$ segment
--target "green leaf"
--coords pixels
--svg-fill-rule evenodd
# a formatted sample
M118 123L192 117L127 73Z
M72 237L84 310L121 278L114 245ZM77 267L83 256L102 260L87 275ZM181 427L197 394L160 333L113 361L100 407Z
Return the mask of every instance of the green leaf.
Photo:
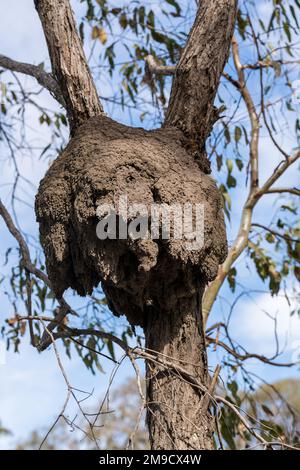
M288 23L286 22L283 23L283 28L285 33L288 38L288 39L291 43L292 38L291 37L290 27Z
M116 360L114 350L114 346L112 341L110 340L107 341L107 346L110 354L113 360Z
M227 280L229 284L231 291L234 292L236 287L236 276L237 272L235 267L234 267L230 269L227 276Z
M226 126L224 130L224 134L227 144L229 144L231 140L231 138L229 130L227 126Z
M238 143L241 138L242 134L241 128L238 126L236 126L235 129L235 142Z
M174 0L165 0L166 2L174 7L176 11L175 13L172 13L172 16L177 17L179 17L181 13L181 8L178 3Z
M235 178L234 178L230 173L227 178L227 185L229 188L233 188L237 186L236 185L237 183Z
M222 155L217 154L216 160L217 164L217 168L219 172L221 168L223 163L223 159Z
M244 19L242 13L240 9L239 9L237 13L237 24L239 33L244 40L245 38L245 36L246 28L248 24L248 20Z
M242 160L238 158L235 160L235 161L237 168L238 166L239 171L241 171L243 169L244 165Z
M299 24L296 13L295 14L295 10L293 6L291 4L290 6L290 10L296 24L299 29Z
M122 28L122 29L126 29L126 28L128 24L128 22L127 17L125 12L124 12L120 15L119 19L119 23Z
M270 416L274 416L273 413L267 405L263 404L261 405L263 410L266 414Z
M228 169L228 172L231 173L233 169L233 161L231 159L227 159L226 161L226 165Z
M147 24L148 28L152 30L153 28L154 30L155 24L155 20L154 13L151 9L149 13L148 12L147 20Z

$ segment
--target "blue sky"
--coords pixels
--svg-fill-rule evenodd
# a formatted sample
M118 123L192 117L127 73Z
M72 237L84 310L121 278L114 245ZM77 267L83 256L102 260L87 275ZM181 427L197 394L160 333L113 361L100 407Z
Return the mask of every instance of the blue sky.
M51 349L39 354L24 341L19 355L9 351L6 356L6 364L0 366L0 419L3 425L10 428L13 433L12 437L0 438L0 448L13 447L16 441L27 437L30 430L50 425L62 406L66 392L65 384L56 362L55 355ZM283 295L273 298L267 293L262 292L254 295L252 300L245 296L237 305L232 316L231 328L232 336L253 352L270 355L274 352L273 322L265 312L270 312L274 315L278 315L278 327L280 344L286 348L281 360L289 361L300 340L300 322L298 318L289 316L289 307ZM0 52L17 60L38 64L48 58L46 46L39 20L33 6L33 0L10 0L8 8L6 0L1 0L2 8L0 20ZM104 393L107 387L112 369L110 361L104 361L105 374L99 373L92 377L75 353L70 361L61 350L63 363L72 384L78 388L88 391L95 390L90 401L93 405ZM25 152L19 163L22 174L34 182L36 188L47 167L47 162L37 161L37 154L27 156ZM247 364L251 370L261 375L268 381L299 374L297 369L289 370L268 367L255 361L249 361ZM28 138L32 143L41 146L48 141L47 129L37 124L38 113L32 109L27 116L28 124ZM267 136L261 140L261 159L260 168L262 181L269 175L271 158L273 168L281 158L273 149L270 156L270 143ZM225 319L228 314L228 301L233 299L226 284L213 310L210 322ZM36 235L37 231L33 209L22 205L18 205L18 213L19 221L24 231ZM4 202L8 202L8 187L3 185L12 181L13 172L9 163L3 161L0 155L1 166L0 183L0 195ZM260 203L255 212L255 221L263 223L274 211L274 198L270 196ZM14 242L0 219L0 257L1 274L9 268L2 266L5 250ZM250 276L243 257L238 262L240 269L240 281L251 288L264 289L257 279ZM238 219L242 200L247 196L243 181L238 181L238 186L233 203L232 220ZM115 387L119 387L123 380L132 373L130 365L125 362L118 372ZM297 184L299 178L293 168L280 181L280 186ZM9 306L6 298L0 290L0 321L6 317ZM48 93L44 92L40 97L43 105L53 108L57 106ZM236 222L228 227L229 242L234 238L237 227ZM211 366L222 357L221 351L209 357ZM81 14L78 2L72 1L77 17ZM36 189L28 189L28 200L32 202ZM261 1L261 15L266 14L267 2ZM32 86L31 78L22 78L24 85ZM71 406L69 412L71 417L76 408ZM285 137L289 146L289 136Z

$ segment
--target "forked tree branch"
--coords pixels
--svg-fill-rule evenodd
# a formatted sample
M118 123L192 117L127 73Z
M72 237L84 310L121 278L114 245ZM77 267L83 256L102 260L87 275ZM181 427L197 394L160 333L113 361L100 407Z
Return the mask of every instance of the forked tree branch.
M38 66L13 60L3 55L0 55L0 66L8 70L15 72L21 73L32 77L36 79L39 84L50 92L57 101L64 107L66 107L65 101L62 94L60 87L58 83L50 73L45 72L41 66Z
M206 322L212 306L221 287L229 271L236 260L244 250L248 243L248 237L251 229L253 209L260 198L265 194L279 192L288 192L296 195L300 194L299 189L270 188L286 170L290 166L300 157L300 151L297 152L280 163L268 180L259 189L258 156L259 158L258 148L260 125L259 118L251 95L246 85L246 81L244 73L244 68L240 61L238 43L233 36L232 45L233 59L238 79L236 80L229 75L221 71L223 76L233 84L241 94L246 106L249 116L251 124L250 155L251 184L248 197L243 209L239 231L224 263L220 266L217 278L209 285L204 294L202 306L204 322ZM180 61L177 67L169 66L164 66L157 64L153 56L147 56L146 61L149 69L151 73L159 75L170 75L178 72L180 65Z
M245 352L244 354L241 354L224 342L217 339L206 336L206 342L209 344L214 344L218 347L222 347L226 351L233 357L239 361L242 362L246 361L250 359L256 359L261 362L272 366L289 368L299 364L300 361L292 362L281 363L274 360L258 354Z
M206 288L203 298L202 304L204 324L206 322L212 307L222 285L234 263L248 245L249 234L251 229L253 212L255 206L262 196L272 191L272 186L280 177L300 156L300 150L296 151L293 155L286 157L275 169L271 175L263 185L259 187L258 161L259 157L258 147L260 126L259 119L252 97L247 87L244 72L244 68L240 60L238 44L234 36L232 42L233 61L237 74L238 80L227 77L232 84L238 89L245 103L251 123L250 156L249 160L250 162L251 182L248 196L243 208L239 230L236 238L230 249L227 257L225 261L219 268L218 277ZM298 194L297 190L294 190L294 194ZM285 190L280 192L286 192Z
M51 62L53 75L59 84L65 101L71 132L86 120L93 116L100 115L104 112L99 99L95 85L88 66L81 41L77 32L74 16L70 4L69 0L34 0L35 6L41 21L47 43Z
M300 150L297 150L290 156L281 162L276 168L271 175L259 190L259 194L262 195L268 192L272 189L271 187L289 167L299 159L300 155Z

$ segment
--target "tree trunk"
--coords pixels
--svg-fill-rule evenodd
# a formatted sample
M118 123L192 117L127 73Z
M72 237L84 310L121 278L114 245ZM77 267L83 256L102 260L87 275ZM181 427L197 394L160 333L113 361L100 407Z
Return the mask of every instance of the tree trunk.
M153 141L154 133L147 135L136 129L119 130L122 138L113 143L114 129L121 126L103 119L89 119L104 113L76 30L75 21L68 0L34 0L46 37L54 77L60 87L67 110L71 131L74 137L65 151L52 166L42 182L36 204L37 215L43 235L45 253L49 266L55 266L56 278L66 271L67 284L72 286L75 273L88 285L76 289L81 295L100 280L116 288L111 290L111 304L115 305L116 314L126 314L129 320L136 315L132 301L142 292L162 293L155 304L150 297L138 304L137 310L142 312L140 320L135 323L144 326L147 347L172 364L165 365L152 361L147 364L148 421L152 449L213 449L213 425L209 410L209 396L206 392L209 382L204 332L200 308L205 282L211 281L217 274L217 265L224 260L226 249L226 237L219 192L210 178L203 174L211 172L205 150L205 142L217 117L213 103L222 71L227 59L236 14L237 0L204 0L200 2L194 24L176 70L164 128L165 136L155 164L149 163L157 151L159 139ZM155 191L169 203L169 194L175 199L187 193L189 201L197 196L197 189L192 190L196 173L200 179L195 188L201 189L199 199L206 204L208 217L206 221L207 246L193 265L188 258L179 266L180 256L156 248L153 252L144 245L137 255L142 258L149 255L149 263L132 261L132 246L116 264L112 254L118 256L116 246L109 252L103 269L103 249L99 258L99 269L94 257L81 265L85 268L76 271L76 263L82 254L94 255L98 249L85 250L73 243L74 224L69 215L78 211L79 231L87 248L87 243L96 243L94 230L90 222L95 213L93 193L100 201L111 189L103 191L102 184L109 176L100 177L102 169L112 172L112 160L117 157L115 169L123 165L124 170L120 177L126 191L130 191L130 178L126 179L127 171L136 172L135 176L138 182L144 178L144 173L140 170L141 160L151 172L157 167L159 174L165 167L164 151L171 163L170 169L174 168L173 156L177 159L176 167L181 177L174 171L175 184L166 192L163 187L153 188L152 180L147 176L147 185L152 185L149 191L139 182L142 196L156 201ZM144 276L143 280L150 279L147 271L155 266L153 259L166 252L167 270L163 264L155 268L155 289L137 288L135 276ZM113 267L122 263L123 274L115 287L116 276L109 278L111 258ZM107 149L103 149L101 141L104 121L113 128L105 134ZM195 286L187 293L183 279L195 279ZM91 146L90 154L86 155L85 134L89 135ZM128 266L134 283L129 288L126 283ZM199 277L204 280L197 297L194 293ZM53 259L58 259L57 263L51 264L51 236L53 240ZM174 293L172 301L165 288L168 284ZM139 159L132 164L133 147ZM173 278L179 283L173 284L169 266L173 267ZM85 184L77 185L81 173ZM156 173L153 180L163 182ZM95 167L95 157L102 160ZM177 139L169 138L175 131ZM124 306L130 305L129 315ZM143 312L147 312L146 326ZM185 190L178 191L180 184ZM64 177L67 170L70 178ZM76 255L70 256L71 249ZM183 174L189 176L185 181ZM147 159L142 157L148 152ZM163 178L169 177L165 172ZM122 281L126 288L122 289Z
M203 292L203 287L198 297L181 300L176 311L166 314L159 312L152 312L145 329L146 341L146 347L151 350L157 352L158 357L174 364L174 369L149 361L147 365L147 417L151 446L155 450L213 449L212 435L213 431L212 417L209 413L207 395L204 399L204 393L189 383L187 378L182 377L182 372L176 371L176 365L183 369L207 389L209 381L204 331L202 325L202 316L199 308Z

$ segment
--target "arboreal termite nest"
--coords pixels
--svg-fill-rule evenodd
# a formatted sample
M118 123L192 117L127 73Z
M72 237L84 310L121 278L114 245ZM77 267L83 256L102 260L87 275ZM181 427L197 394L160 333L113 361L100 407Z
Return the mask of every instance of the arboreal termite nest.
M143 326L153 307L164 313L175 310L178 302L195 295L197 288L215 278L219 264L224 260L227 250L226 236L220 196L214 180L202 171L197 161L184 149L181 131L173 129L162 129L151 131L123 126L106 117L97 117L89 120L77 130L66 148L52 164L41 183L36 200L36 212L40 227L41 242L45 252L48 273L55 292L60 296L69 286L82 295L87 295L101 282L111 309L118 316L124 314L132 324ZM154 204L204 204L204 244L198 249L186 250L186 241L175 239L112 239L101 240L95 235L98 221L96 210L99 205L116 203L117 198L127 195L128 204L141 203L150 206Z

